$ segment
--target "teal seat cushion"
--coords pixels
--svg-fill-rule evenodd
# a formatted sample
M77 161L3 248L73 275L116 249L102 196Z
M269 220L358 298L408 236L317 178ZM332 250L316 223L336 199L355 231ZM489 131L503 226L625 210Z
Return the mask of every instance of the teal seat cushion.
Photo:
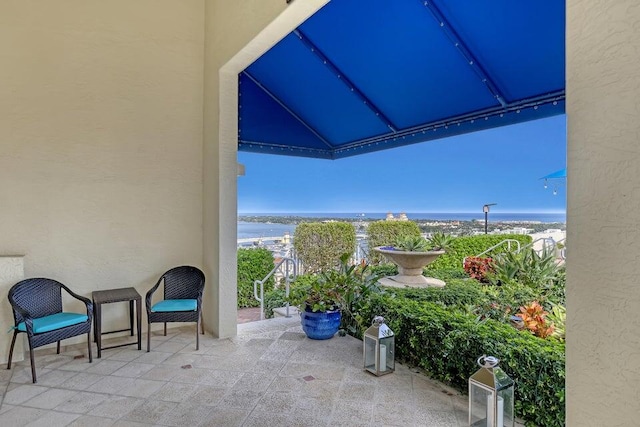
M33 333L42 333L81 323L86 322L89 317L85 314L74 313L68 312L63 312L38 318L33 320ZM26 327L24 322L19 322L17 329L20 331L26 332Z
M152 312L165 312L188 311L196 311L197 307L197 299L174 299L172 300L167 300L161 301L153 305L151 309Z

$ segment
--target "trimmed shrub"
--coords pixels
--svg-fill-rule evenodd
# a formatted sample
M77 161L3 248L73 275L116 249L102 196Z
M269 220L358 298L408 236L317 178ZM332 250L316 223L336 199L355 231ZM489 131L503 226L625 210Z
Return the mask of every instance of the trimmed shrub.
M306 272L310 273L323 271L337 267L340 261L340 256L346 253L353 254L356 247L356 234L353 224L346 222L315 222L313 223L301 223L296 228L294 236L294 248L298 257L302 262Z
M462 268L464 257L475 257L489 248L507 239L511 239L519 241L522 246L529 244L532 240L531 236L525 235L478 235L476 236L464 236L453 239L451 243L450 248L447 252L439 257L432 263L426 267L426 271L454 268ZM498 253L506 252L506 246L500 246L491 253L485 254L482 257L491 257Z
M421 237L420 227L414 221L388 221L382 220L380 221L371 222L367 228L367 241L369 252L367 259L369 264L374 265L390 262L384 256L374 251L373 248L380 246L394 245L400 238L413 237Z
M275 317L273 311L276 308L283 307L286 305L285 288L277 288L269 291L270 292L265 292L264 301L264 318L267 319Z
M247 249L241 248L237 250L237 261L238 267L237 274L238 278L237 287L238 308L251 307L255 307L259 306L259 302L254 298L253 289L253 284L255 280L262 280L274 267L274 259L272 254L267 248L251 248ZM265 294L274 287L274 282L273 277L264 285Z
M468 390L468 378L477 370L476 359L483 354L496 356L501 360L501 368L515 380L515 409L517 416L525 420L527 425L552 426L563 426L565 418L564 395L565 383L565 358L564 345L556 340L546 340L538 338L526 331L519 331L507 324L490 319L480 322L472 315L431 302L415 301L397 296L372 294L367 307L362 309L362 322L360 327L364 330L374 315L382 315L396 335L396 358L423 369L432 377L450 384L463 392Z

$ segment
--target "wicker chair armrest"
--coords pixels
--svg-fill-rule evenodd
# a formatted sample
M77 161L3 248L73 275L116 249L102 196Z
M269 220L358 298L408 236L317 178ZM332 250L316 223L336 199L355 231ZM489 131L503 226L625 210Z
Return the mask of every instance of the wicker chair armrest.
M93 319L92 318L93 310L93 302L89 299L76 293L71 290L66 286L62 283L61 286L69 295L78 300L84 303L86 307L89 320Z
M151 309L151 303L152 297L155 292L158 288L164 277L163 275L152 288L146 293L145 300L145 305L147 313L150 313Z
M16 305L12 305L13 310L17 312L22 318L25 324L26 330L29 335L33 335L33 319L34 319L29 312L28 312L22 308ZM14 327L16 328L18 327L18 323L17 321Z

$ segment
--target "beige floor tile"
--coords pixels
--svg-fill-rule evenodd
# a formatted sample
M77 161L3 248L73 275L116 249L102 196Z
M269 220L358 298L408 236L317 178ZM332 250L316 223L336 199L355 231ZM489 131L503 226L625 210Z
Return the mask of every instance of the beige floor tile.
M72 371L67 371L56 369L57 370L52 370L42 374L38 374L37 378L38 382L38 385L53 387L58 386L78 374Z
M110 376L103 376L102 378L87 388L87 392L88 391L111 394L118 394L122 395L122 391L126 389L132 385L135 379L131 378Z
M68 379L59 385L59 387L66 389L81 390L85 390L91 386L105 377L103 375L80 372L73 376Z
M190 396L189 401L195 404L210 406L217 406L221 400L227 393L231 389L227 388L222 388L205 385L195 385L197 386L192 386L194 391L192 395Z
M178 404L174 402L167 402L150 400L146 400L123 417L122 421L132 421L150 424L158 424L161 419L176 408Z
M83 414L90 411L99 405L108 398L108 395L104 394L79 391L71 396L70 398L58 405L55 409L57 411Z
M140 378L152 380L169 381L173 378L179 373L180 369L179 367L158 365L141 376Z
M250 410L242 410L226 408L213 408L205 418L200 427L218 427L222 426L229 427L240 427L249 414ZM265 423L263 423L263 427L264 427Z
M48 411L41 409L16 406L10 410L0 415L0 425L3 426L20 427L28 424L41 418Z
M174 353L178 353L188 345L183 342L171 341L164 341L166 342L159 343L151 346L152 350L160 352ZM195 349L195 344L194 347Z
M99 417L87 415L81 415L68 425L68 427L109 427L113 425L115 421L109 418Z
M267 371L262 373L256 372L252 372L244 373L233 386L233 389L238 390L250 390L265 393L273 382L277 374Z
M133 361L140 358L144 351L134 350L135 346L133 346L129 349L113 350L103 350L102 355L102 359L129 362Z
M338 392L337 397L340 400L359 400L364 399L369 401L373 401L375 392L375 387L368 384L360 383L343 382Z
M323 419L316 419L304 415L296 414L292 415L255 410L249 415L242 427L263 427L266 425L270 427L320 427L328 425ZM340 426L347 426L345 423Z
M97 374L104 375L110 375L122 367L126 364L126 362L104 359L96 359L89 368L87 368L84 372Z
M21 404L26 406L44 409L52 409L73 397L73 396L79 392L71 390L57 389L50 389Z
M225 358L220 356L212 356L208 354L204 354L193 362L193 368L210 369L219 369L221 365L225 360Z
M161 381L149 380L137 378L129 385L121 390L116 394L132 397L147 398L160 389L166 382Z
M46 392L50 388L37 385L28 384L24 385L21 385L11 390L7 391L5 395L3 400L3 404L18 405L23 403L31 399L40 394Z
M141 363L147 363L157 365L161 363L171 356L171 353L157 352L146 352L146 349L141 351L135 351L139 356L135 360L136 362Z
M108 396L107 398L88 412L88 415L116 419L124 417L135 408L143 403L144 399L121 396Z
M187 354L183 354L175 353L177 354L167 353L170 355L160 363L163 365L179 367L188 365L195 366L199 360L203 356L199 355Z
M58 369L68 371L72 371L81 372L95 365L92 365L101 359L94 359L94 361L90 363L88 358L82 358L80 359L72 359L67 363L59 367Z
M166 401L179 403L189 399L195 390L193 384L179 383L174 383L168 382L150 396L149 399L162 401Z
M331 417L330 423L333 425L356 426L371 426L373 418L373 408L374 406L372 402L343 401L339 401L335 403Z
M164 416L159 422L160 424L164 425L180 427L187 426L193 426L198 425L206 420L206 418L211 411L210 407L199 405L195 405L191 403L181 403L166 414Z
M156 425L175 426L334 426L452 426L465 425L467 417L465 397L445 386L430 380L416 370L397 363L395 373L377 378L362 369L362 342L351 337L336 337L322 341L309 340L303 335L297 319L275 320L238 325L238 337L221 340L202 335L201 349L195 352L194 329L190 326L171 331L166 339L160 332L154 332L151 352L138 351L131 347L106 351L90 365L86 359L73 359L72 354L82 354L83 346L70 346L67 353L58 355L49 348L37 355L39 385L32 385L29 362L21 362L6 374L7 382L0 381L0 389L4 390L4 400L0 409L0 426L24 425L33 422L42 423L51 418L46 427L58 425L131 427Z
M217 406L240 409L253 408L255 406L265 393L255 390L243 389L237 390L232 388L219 402Z
M77 419L80 415L79 414L65 413L52 411L48 411L42 415L39 419L33 421L26 425L28 427L63 427L68 426L72 422Z
M155 367L156 365L152 364L132 362L130 362L114 372L110 375L136 378L140 377Z

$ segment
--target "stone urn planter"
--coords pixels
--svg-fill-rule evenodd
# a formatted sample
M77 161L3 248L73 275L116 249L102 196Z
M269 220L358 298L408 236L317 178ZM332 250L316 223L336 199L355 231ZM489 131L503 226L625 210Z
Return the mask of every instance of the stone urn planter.
M378 252L382 254L388 259L393 262L398 266L399 274L381 279L380 282L382 285L396 287L444 287L446 283L441 280L433 278L429 278L422 275L423 269L425 267L434 261L446 251L427 251L423 252L417 251L407 251L399 250L389 246L373 248Z

